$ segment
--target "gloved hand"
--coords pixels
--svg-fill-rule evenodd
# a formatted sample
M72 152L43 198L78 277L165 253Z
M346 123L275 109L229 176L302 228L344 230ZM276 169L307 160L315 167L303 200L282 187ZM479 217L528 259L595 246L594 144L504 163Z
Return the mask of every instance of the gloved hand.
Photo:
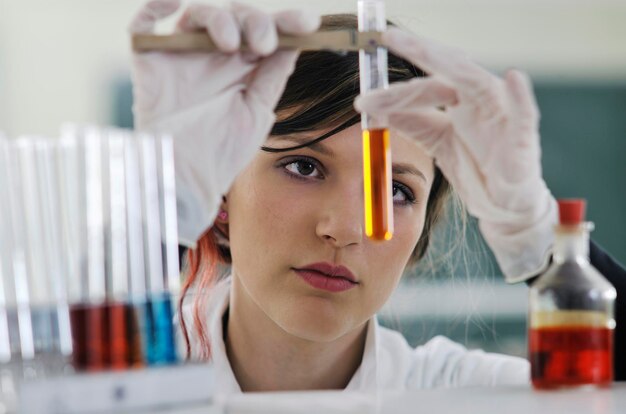
M407 59L427 72L430 76L392 85L388 90L377 90L358 98L355 105L358 110L377 116L387 116L390 127L414 139L430 154L466 205L468 212L479 219L479 227L486 241L492 250L508 282L517 282L535 275L547 266L553 242L553 225L557 223L556 203L542 178L538 126L539 114L530 83L525 75L517 71L509 71L503 79L493 75L471 61L461 52L412 35L392 27L383 37L383 41L392 52Z
M251 160L267 137L275 120L274 109L294 68L298 53L294 51L277 51L277 32L298 35L315 31L319 25L320 17L299 11L285 11L270 16L246 5L233 3L229 10L207 5L194 4L188 7L178 22L177 29L181 31L207 30L222 53L194 53L182 54L153 52L134 55L132 68L135 124L137 129L153 132L170 133L174 136L180 242L192 247L203 232L212 225L222 199L236 176ZM130 25L131 33L151 33L157 21L173 14L180 6L180 0L155 0L146 4L139 12ZM252 51L244 53L237 52L243 38Z

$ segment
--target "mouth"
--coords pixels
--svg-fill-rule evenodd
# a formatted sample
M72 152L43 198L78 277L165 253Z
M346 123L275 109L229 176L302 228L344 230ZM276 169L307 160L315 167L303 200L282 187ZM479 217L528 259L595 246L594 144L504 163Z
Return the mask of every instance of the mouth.
M353 288L359 285L359 283L354 275L349 269L344 266L338 266L327 263L315 263L298 268L293 268L294 272L310 285L315 288L331 292L342 292Z

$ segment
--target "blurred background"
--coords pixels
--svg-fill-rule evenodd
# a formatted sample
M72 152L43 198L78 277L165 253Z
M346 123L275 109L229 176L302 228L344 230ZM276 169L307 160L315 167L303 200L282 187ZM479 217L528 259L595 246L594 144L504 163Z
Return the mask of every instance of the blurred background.
M498 74L512 67L527 71L532 77L542 115L541 128L545 179L556 197L585 197L588 201L588 218L597 224L592 237L623 264L626 258L626 102L626 0L387 0L388 17L417 33L466 50L475 60ZM132 127L132 99L129 75L130 55L127 25L143 0L0 0L0 130L14 137L23 134L55 134L63 121L85 122ZM436 262L434 270L427 264L406 278L381 314L383 323L401 330L413 345L418 344L437 334L444 334L468 346L525 356L525 330L527 289L525 285L508 286L503 283L497 266L470 220L465 251L452 250L446 263ZM356 0L291 0L288 7L306 7L321 13L356 12ZM449 241L458 239L453 227L440 229L440 249L448 251ZM253 4L266 10L280 10L286 2L275 0L254 0ZM172 30L175 17L158 28L162 33Z

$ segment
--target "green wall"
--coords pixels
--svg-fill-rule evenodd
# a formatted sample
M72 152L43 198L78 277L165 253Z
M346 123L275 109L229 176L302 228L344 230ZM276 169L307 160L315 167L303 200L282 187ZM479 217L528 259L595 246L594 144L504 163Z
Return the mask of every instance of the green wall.
M540 83L536 85L536 94L542 115L540 130L542 138L544 178L555 197L585 197L588 201L588 219L596 224L596 228L591 237L622 263L626 262L626 84L616 85L554 84Z

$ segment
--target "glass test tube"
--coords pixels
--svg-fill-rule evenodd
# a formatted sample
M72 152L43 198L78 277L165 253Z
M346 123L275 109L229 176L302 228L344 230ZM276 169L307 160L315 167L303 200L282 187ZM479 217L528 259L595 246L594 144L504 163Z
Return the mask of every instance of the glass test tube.
M17 301L13 265L14 261L13 232L11 221L12 217L10 202L10 172L8 168L10 158L9 149L9 141L0 135L0 187L4 191L0 191L0 400L4 405L6 411L14 411L17 403L17 386L21 373L21 359L19 333L19 326L17 322Z
M56 147L58 143L49 139L39 139L35 142L37 173L37 183L38 201L41 211L41 230L39 236L42 240L43 250L40 254L44 258L47 271L44 270L43 276L48 278L51 285L51 291L53 306L51 310L54 329L55 349L57 353L55 370L57 374L71 372L70 361L72 350L71 332L67 294L67 282L63 265L64 255L61 246L62 236L61 232L62 212L59 199L59 179L56 161Z
M177 214L174 157L174 148L172 136L162 136L157 141L157 168L159 177L160 193L161 198L160 203L162 207L161 212L161 224L163 231L163 239L165 254L164 260L165 278L168 292L175 297L180 293L180 271L178 243Z
M98 371L107 368L106 308L104 303L106 294L105 283L105 254L103 197L102 138L97 128L66 125L62 130L63 157L65 162L63 166L63 181L65 185L68 206L65 221L76 221L76 225L65 223L69 237L70 249L75 253L70 256L77 262L72 264L72 279L69 283L69 296L73 351L73 365L77 370Z
M87 299L87 287L85 279L87 273L86 230L86 212L84 206L84 193L85 177L80 166L80 148L77 128L66 124L62 129L58 145L55 149L56 166L58 170L58 194L60 209L63 212L60 219L62 256L63 260L62 264L66 279L67 297L70 310L70 322L72 338L72 362L76 370L85 369L87 364L87 337L84 307L84 303Z
M126 186L125 144L128 138L127 133L109 128L106 132L104 150L105 150L103 167L105 171L103 177L105 216L108 222L105 227L106 253L106 302L105 309L106 321L105 325L107 340L107 364L110 369L121 370L141 366L142 360L141 343L137 318L137 313L130 297L130 284L128 268L128 246Z
M53 252L57 235L56 204L50 196L53 191L48 180L52 174L48 140L37 137L22 137L12 142L3 141L1 146L2 186L3 190L1 203L2 227L1 243L4 309L1 325L6 325L8 344L9 354L5 356L16 378L30 379L65 373L70 352L67 307L63 305L63 282L57 254Z
M61 193L67 215L64 219L64 244L68 252L67 273L72 281L69 285L70 308L75 368L79 370L96 371L108 369L121 370L142 364L141 346L136 312L130 300L129 261L128 203L126 195L140 191L138 186L127 191L125 143L127 136L119 131L88 126L66 125L62 131L60 154L62 184Z
M23 204L21 178L18 153L14 145L9 145L5 155L5 164L7 168L7 189L8 203L9 235L12 243L10 255L14 293L15 305L15 321L18 331L19 348L18 355L22 362L34 360L35 352L31 314L26 252L27 248L23 212Z
M159 136L156 141L157 168L159 188L159 203L161 215L161 226L162 232L161 236L163 249L163 274L166 295L162 310L162 319L168 321L164 328L167 333L167 341L169 348L165 354L167 362L176 362L178 354L176 348L173 320L175 305L180 293L180 272L177 223L177 210L174 161L174 148L172 136Z
M145 233L147 229L143 185L143 172L141 158L142 153L140 140L128 131L125 142L125 169L128 239L128 247L130 280L130 295L138 320L138 328L140 333L143 362L147 364L153 364L155 344L155 337L151 299L149 295L149 278L148 247Z
M387 121L372 114L362 113L364 185L364 209L366 235L373 240L382 241L391 239L393 232L393 212L391 162L391 154ZM362 93L375 89L388 87L387 49L379 46L371 49L359 51L360 79L360 89ZM385 7L383 0L359 0L358 5L358 31L382 31L386 30Z
M53 347L54 329L51 316L52 301L50 297L51 285L45 274L48 270L45 261L43 244L42 231L45 225L41 219L42 204L39 196L36 179L35 148L35 138L29 137L22 137L17 139L16 144L18 162L20 167L23 210L26 241L25 255L26 259L27 281L29 293L31 319L33 331L33 339L37 354L51 352Z
M162 145L160 139L144 134L139 134L137 138L140 164L142 203L142 212L144 219L144 235L146 254L146 282L148 294L144 325L145 355L148 365L157 365L175 363L177 359L174 335L173 318L173 308L170 293L168 289L168 254L162 250L168 246L167 227L171 227L171 222L165 222L165 218L171 219L171 212L165 212L164 192L165 186L160 182L163 177ZM165 155L169 154L166 146Z

